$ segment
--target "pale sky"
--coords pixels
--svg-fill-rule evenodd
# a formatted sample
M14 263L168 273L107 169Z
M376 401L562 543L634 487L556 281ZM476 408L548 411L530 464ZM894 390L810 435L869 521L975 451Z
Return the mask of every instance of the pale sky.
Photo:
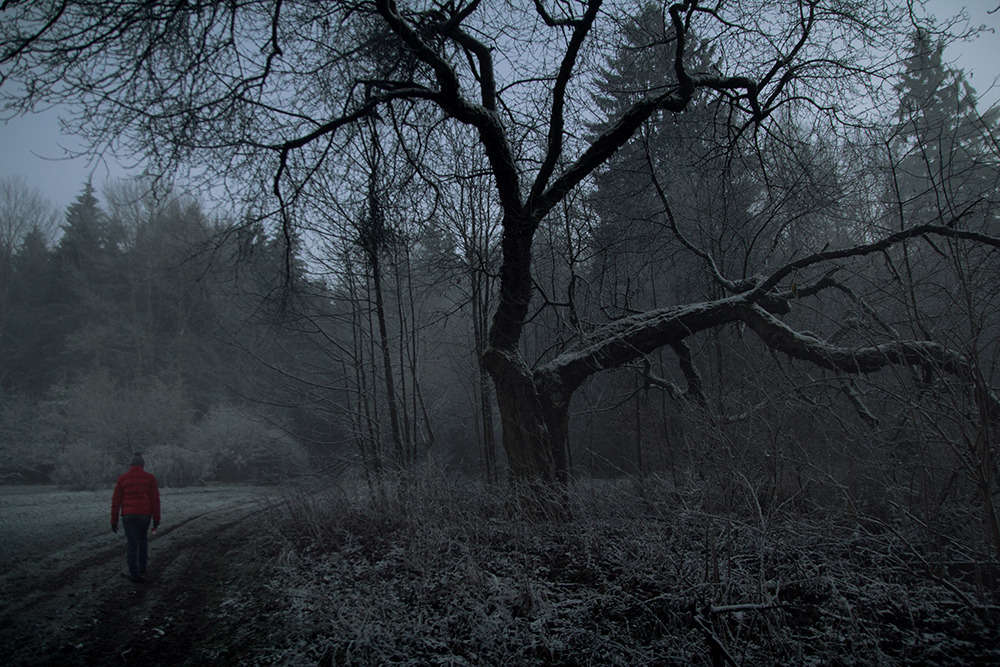
M72 202L81 190L84 182L90 174L98 191L108 178L128 175L122 166L111 158L99 160L81 158L65 159L65 149L77 147L74 137L60 135L57 110L51 110L4 123L0 120L0 177L22 174L29 185L37 188L61 211ZM1000 86L995 83L1000 74L1000 0L928 0L927 9L939 17L956 15L964 9L970 16L969 26L983 25L994 29L993 33L987 32L972 42L955 44L946 51L946 59L954 66L965 71L968 78L981 97L980 110L1000 101Z

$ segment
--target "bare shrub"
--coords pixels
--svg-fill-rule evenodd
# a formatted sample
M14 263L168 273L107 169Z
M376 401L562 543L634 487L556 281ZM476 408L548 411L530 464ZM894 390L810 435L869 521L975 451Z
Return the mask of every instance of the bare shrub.
M39 416L40 411L35 403L17 395L5 395L0 392L0 483L30 483L49 482L55 465L56 449L51 442L37 437Z
M308 466L308 456L300 444L268 420L248 410L231 406L222 406L214 409L192 427L186 439L187 448L207 455L212 462L214 478L219 481L232 482L266 482L305 472Z
M135 451L147 451L158 444L178 442L188 424L190 412L180 385L168 384L155 379L129 385L116 382L108 373L102 371L83 377L79 381L57 388L46 406L46 427L52 438L64 443L76 440L90 442L112 455L123 465Z
M148 471L156 475L161 487L182 487L205 483L210 477L212 470L211 458L206 454L175 445L162 445L151 449L148 453Z

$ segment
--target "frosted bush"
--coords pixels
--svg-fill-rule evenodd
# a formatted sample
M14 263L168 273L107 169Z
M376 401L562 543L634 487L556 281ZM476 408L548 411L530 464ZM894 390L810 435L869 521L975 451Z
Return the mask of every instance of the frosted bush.
M207 455L212 463L212 475L217 481L236 482L262 482L271 481L306 471L308 467L308 457L300 444L277 427L262 417L242 408L224 406L211 411L190 430L187 440L187 448Z
M95 489L102 485L112 484L121 471L117 469L114 459L110 454L91 445L82 443L68 446L56 458L53 480L58 484L75 489Z
M151 449L146 457L148 471L156 475L161 487L182 487L205 483L212 474L212 462L209 454L174 445L162 445Z

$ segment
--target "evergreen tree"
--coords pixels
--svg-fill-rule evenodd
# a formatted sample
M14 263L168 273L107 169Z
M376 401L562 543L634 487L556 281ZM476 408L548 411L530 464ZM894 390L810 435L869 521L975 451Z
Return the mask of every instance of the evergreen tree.
M75 202L68 207L66 213L66 222L62 227L63 233L57 249L57 258L64 273L93 277L94 273L101 264L101 257L109 248L107 217L100 207L92 183L88 180Z
M997 155L990 148L1000 114L1000 108L993 108L982 114L978 113L976 92L966 80L963 72L947 67L943 62L944 41L933 41L928 31L918 30L914 33L911 53L896 89L900 97L893 148L897 158L892 199L902 220L897 221L903 226L932 222L950 223L961 216L963 226L995 225L995 217L982 217L986 207L979 207L980 215L969 215L969 208L984 200L995 199L997 180Z
M113 274L117 250L108 243L108 223L106 214L99 205L92 183L88 180L75 201L67 208L62 233L54 254L54 280L56 288L52 303L62 330L63 342L60 347L63 356L62 373L71 378L79 370L99 368L103 362L115 355L116 351L103 346L101 331L112 318L108 307L111 300L108 293L120 280Z
M3 360L0 384L6 390L23 392L31 396L41 396L57 377L63 329L59 311L52 305L59 292L53 271L52 254L47 245L45 232L35 226L24 237L11 262L11 270L7 286L7 293L10 316L6 320L0 340L0 356Z
M14 257L13 264L14 271L23 276L27 276L35 274L45 274L49 272L51 255L45 234L36 226L27 233L21 243Z
M695 258L682 256L683 246L670 228L656 187L662 187L683 235L704 248L724 247L722 235L746 223L746 211L754 194L752 189L740 193L741 183L735 172L738 160L725 159L726 124L716 122L717 104L695 101L684 114L659 113L653 116L629 143L623 146L596 177L597 189L590 203L600 220L590 236L594 258L592 284L603 286L602 306L611 305L622 312L704 297L708 282L691 278L705 272ZM673 29L662 7L649 2L630 25L624 26L622 43L607 60L594 102L607 118L614 118L649 90L665 90L677 84L673 61L675 46ZM712 48L688 35L691 45L686 54L688 72L709 72L715 67ZM657 173L659 182L654 186L652 173Z

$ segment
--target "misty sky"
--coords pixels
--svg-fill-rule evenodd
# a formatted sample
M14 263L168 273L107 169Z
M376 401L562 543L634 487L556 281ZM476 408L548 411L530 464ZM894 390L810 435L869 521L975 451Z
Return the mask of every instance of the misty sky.
M45 112L0 123L0 177L21 174L60 210L69 205L80 191L83 183L90 174L98 190L108 178L128 175L128 170L112 157L65 159L66 149L79 148L74 137L60 134L58 108ZM985 33L973 42L955 44L946 51L946 59L956 67L964 70L982 99L980 110L1000 101L1000 85L993 85L1000 75L1000 33L1000 0L928 0L927 9L940 17L956 15L964 8L969 14L971 26L987 25L996 32Z

